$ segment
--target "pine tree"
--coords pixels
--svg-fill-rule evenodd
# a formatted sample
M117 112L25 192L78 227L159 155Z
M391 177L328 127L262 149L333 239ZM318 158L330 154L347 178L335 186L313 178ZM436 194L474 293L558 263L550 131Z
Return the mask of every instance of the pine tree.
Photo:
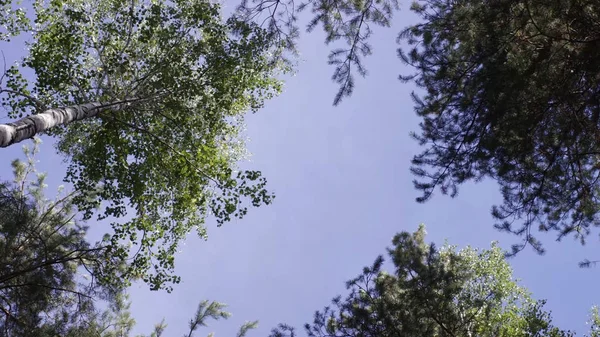
M277 54L284 61L290 62L286 55L294 55L298 53L297 42L300 35L299 16L309 8L311 15L305 28L307 32L311 32L320 26L325 33L325 43L337 45L330 52L328 56L328 63L334 67L332 80L340 86L332 104L337 105L345 98L352 94L355 86L355 73L364 78L367 74L367 70L363 63L363 59L372 54L372 48L369 41L373 34L373 26L391 27L394 12L400 9L400 2L396 0L313 0L307 1L285 0L241 0L236 12L240 18L249 22L257 22L266 29L272 39L279 42L288 53Z
M383 271L384 258L380 256L357 277L347 282L349 293L344 299L340 296L333 299L332 306L316 312L312 323L305 326L306 334L311 337L340 337L344 336L363 337L407 336L432 337L510 337L541 336L564 337L574 335L552 325L550 313L543 310L544 301L534 301L528 291L517 283L501 249L494 243L490 249L480 250L469 247L459 250L455 247L447 244L438 250L433 244L425 244L425 228L421 225L415 233L401 232L394 237L392 248L387 250L394 267L393 274ZM272 332L271 337L296 336L296 331L290 326L282 324Z
M65 328L76 324L94 311L95 300L102 300L112 303L121 295L123 289L120 285L124 275L124 261L109 254L106 246L101 243L91 244L86 239L87 227L77 219L73 206L73 199L76 192L68 193L60 192L53 201L45 197L45 175L35 170L33 157L38 150L37 144L32 151L25 147L26 161L14 160L13 165L15 181L0 183L0 336L49 336L64 335Z

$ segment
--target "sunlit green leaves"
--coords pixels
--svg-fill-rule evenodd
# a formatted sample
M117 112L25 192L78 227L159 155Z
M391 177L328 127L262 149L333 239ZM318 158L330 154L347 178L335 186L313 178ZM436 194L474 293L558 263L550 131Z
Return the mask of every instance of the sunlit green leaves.
M393 246L388 251L395 269L393 274L383 271L384 257L378 257L372 265L364 268L362 274L346 283L350 294L343 298L339 296L332 300L333 305L315 313L313 323L304 326L309 337L340 336L409 336L434 337L442 336L465 337L472 336L487 337L513 337L540 336L567 337L573 335L552 326L550 314L542 310L544 302L533 300L525 289L518 285L504 256L504 252L494 243L490 249L480 250L468 247L460 250L447 244L440 249L425 242L425 228L421 225L415 233L402 232L393 237ZM272 337L297 336L292 327L281 325L271 333Z
M276 76L290 69L273 55L282 47L256 24L221 17L219 4L201 0L162 1L72 0L37 0L34 5L36 12L34 38L24 64L36 72L35 82L25 82L16 67L8 82L16 94L4 93L3 106L9 108L13 117L39 112L41 107L69 106L95 102L112 105L96 117L49 130L50 134L58 137L58 150L69 160L66 179L81 193L73 200L87 219L94 217L111 222L113 233L105 241L114 257L132 259L125 283L141 277L154 289L169 288L168 284L180 282L172 272L179 242L193 229L206 238L205 221L209 215L220 225L235 218L242 218L250 205L257 207L272 202L273 195L265 190L266 180L256 171L236 172L236 163L244 156L243 114L261 108L266 100L279 93L282 85Z
M28 82L21 73L18 66L14 65L7 68L2 78L5 83L3 83L4 88L2 88L5 94L0 97L0 104L7 109L10 118L22 118L32 107L37 108L41 108L37 100L31 96L31 94L28 88Z
M27 13L22 2L23 1L2 0L0 2L0 42L5 41L10 41L10 38L19 35L21 32L26 31L30 28L30 22L26 14Z

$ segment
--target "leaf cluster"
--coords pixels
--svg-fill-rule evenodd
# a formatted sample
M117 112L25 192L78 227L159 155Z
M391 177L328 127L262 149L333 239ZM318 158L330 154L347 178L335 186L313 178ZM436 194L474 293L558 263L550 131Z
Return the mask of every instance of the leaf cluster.
M266 190L266 179L257 171L237 171L236 164L243 154L243 115L249 111L255 111L281 90L281 82L275 77L289 69L272 55L280 48L263 28L234 18L222 19L220 4L205 0L143 1L39 0L34 3L35 17L32 41L29 45L29 54L23 61L23 69L17 66L9 68L3 78L7 84L0 91L4 99L1 103L12 118L41 112L50 107L63 107L97 103L102 111L95 117L52 129L48 133L58 138L57 148L68 163L66 180L80 193L72 200L86 220L94 217L111 222L112 231L105 241L112 256L132 259L128 273L131 278L140 277L154 289L171 289L169 284L180 282L174 273L174 258L179 242L194 228L202 238L206 237L204 222L210 215L220 224L245 215L250 205L255 207L271 203L274 195ZM35 81L28 81L22 72L28 68L36 73ZM135 212L129 220L123 220L128 210Z
M401 232L393 238L393 248L387 250L395 268L393 275L383 271L384 258L380 256L357 277L347 282L349 293L344 299L340 296L333 298L332 305L316 312L312 323L304 326L309 337L342 336L366 337L371 336L444 336L448 337L471 336L549 336L560 337L573 336L570 332L563 331L552 325L550 314L542 309L545 302L533 300L527 291L518 285L501 249L494 244L487 250L479 250L468 247L458 251L453 246L445 245L439 250L432 244L426 244L424 226L414 233ZM270 334L274 337L295 336L296 332L291 326L281 325Z
M427 201L437 187L455 197L459 185L470 180L477 181L489 177L499 182L504 204L493 208L493 215L498 221L497 228L523 236L523 243L513 246L513 254L529 244L541 253L544 249L532 233L536 226L541 231L557 231L559 239L572 233L583 242L593 227L598 226L599 196L598 138L600 107L598 86L600 33L599 7L596 1L540 1L532 0L483 2L466 0L452 1L431 0L417 3L411 8L423 21L404 30L400 37L410 47L400 52L403 61L415 68L417 73L402 78L413 81L425 94L413 95L418 115L422 117L421 130L415 137L425 148L413 161L413 171L418 177L416 187L424 193L417 201ZM514 221L523 219L522 223L514 227Z
M310 8L312 16L306 26L307 32L311 32L320 25L325 33L325 43L329 45L338 41L342 43L330 50L327 62L335 68L331 79L340 86L332 104L337 105L345 98L352 94L355 84L355 73L363 77L367 75L367 71L363 63L363 58L373 53L369 41L373 32L372 26L390 27L394 11L399 9L399 2L395 0L310 0L297 3L293 0L243 0L237 9L239 16L248 22L257 22L266 29L274 40L281 41L285 51L290 51L294 54L298 53L297 46L297 40L300 33L298 15ZM285 52L278 55L285 56Z
M87 227L76 218L73 201L75 193L59 193L53 201L45 196L45 175L35 171L33 156L38 150L37 143L33 150L24 149L28 159L24 162L19 160L13 161L14 181L0 183L0 334L4 336L45 336L68 335L67 331L86 325L88 314L94 311L95 300L104 300L111 304L122 292L119 280L123 262L109 255L105 246L88 242L86 237ZM102 283L97 276L111 274L112 283Z

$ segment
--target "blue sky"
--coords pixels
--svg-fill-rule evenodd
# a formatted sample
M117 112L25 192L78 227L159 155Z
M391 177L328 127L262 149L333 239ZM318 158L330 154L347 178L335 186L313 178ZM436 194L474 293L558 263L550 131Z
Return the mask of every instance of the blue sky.
M427 224L428 240L441 244L446 238L452 244L486 247L495 239L506 248L519 239L493 230L490 207L500 201L497 185L491 181L464 185L455 200L437 193L427 204L417 204L409 167L410 160L420 149L409 136L410 131L417 130L419 119L414 113L409 95L414 86L397 81L398 74L409 72L396 56L396 35L401 28L416 19L405 9L397 15L393 29L376 29L373 38L374 55L365 60L369 73L368 78L358 80L354 95L335 108L330 104L338 87L330 81L332 70L326 63L328 49L320 32L302 35L300 47L302 59L297 75L288 80L284 94L267 104L266 108L247 118L251 162L243 165L262 170L277 196L274 205L251 210L246 218L217 228L214 223L209 223L209 239L205 242L191 236L177 258L177 271L184 279L171 294L149 291L145 285L136 285L131 289L132 311L138 323L135 333L149 333L154 324L165 318L167 325L166 336L181 336L187 329L187 322L203 298L227 303L233 315L228 321L210 324L209 328L198 332L197 336L204 336L212 330L219 336L231 336L245 320L260 320L259 328L248 336L265 336L277 323L285 322L299 328L336 295L344 292L344 282L355 276L390 244L391 237L400 230L414 231L420 222ZM538 256L528 249L510 261L516 274L537 298L548 300L547 308L552 310L557 325L584 334L588 309L600 300L593 284L600 269L579 269L576 263L584 258L600 258L597 236L593 235L585 248L569 239L557 244L552 234L540 236L549 252L544 256ZM64 174L65 166L51 148L52 141L44 136L43 152L39 155L39 169L49 173L49 194L53 193ZM9 162L21 152L19 145L0 150L0 178L11 178ZM15 42L0 46L9 60L14 59L23 46Z

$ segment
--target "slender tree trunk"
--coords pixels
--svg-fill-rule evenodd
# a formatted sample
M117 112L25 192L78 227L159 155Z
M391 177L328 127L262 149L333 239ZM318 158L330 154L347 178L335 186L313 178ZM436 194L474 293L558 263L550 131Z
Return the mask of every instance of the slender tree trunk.
M49 109L41 113L26 117L13 123L0 124L0 147L6 147L30 138L42 132L59 125L68 124L72 122L89 118L94 117L102 111L107 109L114 110L119 110L123 105L119 103L105 104L97 102L93 102L80 105L69 107Z

